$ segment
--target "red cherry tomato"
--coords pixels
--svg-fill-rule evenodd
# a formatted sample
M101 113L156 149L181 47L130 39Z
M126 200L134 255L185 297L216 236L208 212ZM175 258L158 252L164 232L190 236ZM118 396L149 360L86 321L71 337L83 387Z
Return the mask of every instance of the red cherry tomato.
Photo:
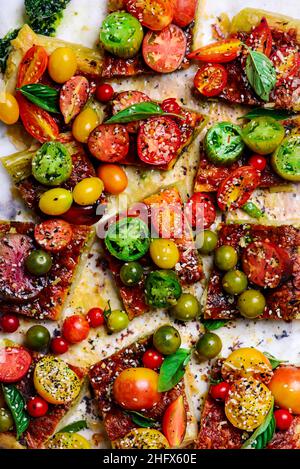
M167 27L172 21L174 14L174 4L173 0L126 0L125 5L126 5L126 9L129 13L137 18L142 24L144 26L152 30L161 30Z
M161 354L157 351L153 349L148 349L144 354L142 358L143 364L146 368L155 369L156 369L160 368L163 362L164 358L162 354Z
M190 198L186 204L185 213L189 223L193 228L206 229L210 227L214 222L216 218L216 209L213 201L210 195L205 193L195 192Z
M175 0L175 11L173 21L175 24L182 28L187 26L194 20L196 7L197 3L197 0Z
M253 192L260 184L260 172L251 166L241 166L232 172L220 185L217 194L217 200L219 208L223 211L228 210L236 209L244 205L251 196Z
M44 416L47 413L48 409L48 404L45 400L40 397L37 396L32 398L27 402L27 410L30 416L36 418Z
M95 308L97 307L90 309L87 314L87 319L89 323L90 327L95 328L102 326L105 322L104 313L102 309L100 308Z
M32 46L26 53L23 58L19 67L18 75L17 80L17 87L21 87L28 84L33 84L38 82L44 73L47 67L48 63L48 56L46 50L41 46Z
M177 104L176 98L170 98L166 99L162 102L161 107L163 111L169 113L173 113L181 115L182 109L178 103Z
M94 129L90 135L88 141L88 146L91 153L94 157L101 161L113 163L114 162L119 161L125 158L129 151L129 143L130 145L129 135L125 127L118 124L113 125L105 124L101 124Z
M282 409L277 409L279 410L274 411L274 415L276 423L276 428L281 431L283 431L288 430L291 425L293 420L293 416L292 415L288 410Z
M226 398L230 388L230 384L224 381L210 387L210 393L213 399L225 401Z
M255 154L251 156L248 162L252 166L256 169L260 171L262 171L265 169L267 162L266 158L260 155L256 154Z
M299 367L293 366L283 366L275 369L273 376L268 386L274 398L275 403L278 407L290 410L293 414L300 415L300 371Z
M272 34L268 24L266 18L262 18L261 22L254 28L246 42L246 43L250 48L263 53L269 58L272 48Z
M225 87L227 83L228 75L227 71L223 65L219 64L207 64L199 69L194 79L194 85L197 90L203 95L207 97L211 97L219 95Z
M100 102L105 103L109 102L113 97L114 95L114 91L113 87L109 84L105 83L98 85L96 91L96 97Z
M4 332L8 333L12 333L16 331L18 328L20 324L18 317L14 316L16 315L8 314L6 314L2 316L0 320L0 324L3 331Z
M61 89L60 94L60 98L59 102L61 113L63 114L65 123L68 124L78 115L86 103L89 97L90 88L89 81L85 77L81 76L74 76L65 83Z
M21 380L25 376L29 369L32 361L30 353L22 347L14 346L16 347L6 347L0 348L0 382L5 383L13 383Z
M84 340L88 337L90 328L88 321L83 316L79 315L74 315L65 319L63 325L62 332L64 337L69 343L73 344L78 343Z
M59 355L63 354L67 352L69 348L68 342L62 337L58 336L60 337L56 337L51 340L51 349L54 354Z

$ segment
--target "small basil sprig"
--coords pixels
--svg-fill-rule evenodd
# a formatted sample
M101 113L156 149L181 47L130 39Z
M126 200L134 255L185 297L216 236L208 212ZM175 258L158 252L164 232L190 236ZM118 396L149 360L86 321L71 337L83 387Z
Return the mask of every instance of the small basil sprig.
M149 418L138 412L134 411L129 411L127 412L126 412L131 418L133 422L134 423L140 427L143 428L151 428L157 425L154 419L150 418Z
M228 321L229 320L202 320L201 322L205 328L206 330L211 331L216 330L224 326L225 326Z
M276 70L273 64L267 56L261 52L257 51L251 50L248 46L244 45L248 51L248 55L246 61L246 74L249 82L252 87L258 96L263 100L267 102L269 101L270 93L274 87L276 83Z
M59 430L58 433L75 433L81 430L86 429L88 428L86 420L79 420L68 425Z
M19 91L30 101L34 104L43 109L49 112L58 113L60 112L57 103L59 94L57 90L46 85L40 84L30 84L16 89Z
M267 415L265 420L243 444L241 449L261 449L265 448L274 435L276 425L273 411L274 407L274 401L269 412Z
M24 399L22 395L14 385L3 385L2 383L2 388L4 399L7 405L10 410L15 424L17 439L19 439L24 432L25 432L29 425L30 420L24 409L25 409L25 404Z
M293 115L291 112L283 110L275 109L258 108L254 108L243 116L239 117L239 119L248 119L250 120L259 117L271 117L276 120L280 121L288 118L292 116Z
M158 385L158 392L164 392L168 391L173 388L177 385L184 375L185 369L191 358L192 350L180 348L175 353L167 356L164 360L160 370Z
M105 124L129 123L135 121L144 120L150 117L157 116L169 115L177 117L182 119L183 117L179 115L170 113L165 113L157 103L151 102L143 102L141 103L133 104L127 108L122 110L107 120L106 119Z
M285 363L286 363L286 361L277 359L277 358L267 352L263 352L263 353L269 360L273 370L277 368L280 364Z
M261 210L257 205L250 201L248 202L242 206L242 209L250 216L257 219L261 218L263 214Z

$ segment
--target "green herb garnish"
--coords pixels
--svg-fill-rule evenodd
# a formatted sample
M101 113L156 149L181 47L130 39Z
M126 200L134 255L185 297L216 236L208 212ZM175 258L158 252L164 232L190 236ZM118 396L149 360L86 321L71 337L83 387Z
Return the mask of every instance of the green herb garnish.
M2 388L4 399L8 407L11 412L15 425L17 437L18 440L24 432L25 432L29 425L30 420L28 416L25 411L25 403L24 399L22 395L14 385L6 385L2 384Z
M58 113L60 112L58 106L58 98L59 94L57 90L46 85L40 84L29 84L17 89L19 91L30 101L34 104L43 109L49 112Z
M173 388L177 385L184 375L185 369L191 358L192 350L180 348L175 353L167 356L164 360L160 370L158 385L158 392L164 392L168 391Z

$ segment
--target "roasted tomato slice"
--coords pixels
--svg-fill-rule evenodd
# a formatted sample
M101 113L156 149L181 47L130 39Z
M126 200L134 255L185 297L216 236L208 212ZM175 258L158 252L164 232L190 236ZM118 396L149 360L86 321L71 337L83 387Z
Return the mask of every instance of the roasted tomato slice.
M6 347L0 348L0 382L5 383L13 383L21 380L25 376L29 369L32 361L31 355L22 347L14 346L16 347Z
M217 194L217 200L219 208L223 211L228 210L236 209L244 205L250 197L253 192L260 184L260 172L251 166L242 166L231 173L220 185Z
M171 448L178 448L181 444L184 439L186 430L187 422L187 415L185 407L184 402L183 396L180 396L168 406L163 416L162 425L162 432L166 437L169 443Z
M37 243L43 248L48 251L53 252L58 252L66 248L70 244L73 235L73 231L71 225L67 222L63 220L57 219L47 220L35 226L34 236Z
M32 46L26 53L23 58L19 67L17 81L17 87L21 87L25 85L30 84L37 83L40 79L46 70L48 63L48 56L46 50L41 46Z
M173 21L175 24L182 28L187 26L193 21L195 17L195 13L197 2L197 0L175 0L175 11Z
M142 25L152 30L157 31L161 30L167 27L172 22L174 14L174 0L126 0L126 10L140 21Z
M66 82L63 86L60 93L60 109L63 115L66 124L70 123L72 119L78 115L83 107L86 103L88 99L89 95L89 84L88 80L84 77L80 76L75 76Z
M92 155L101 161L108 162L115 162L124 159L129 150L129 135L125 127L121 125L109 125L101 124L93 130L88 139L88 146Z
M223 65L217 64L207 64L199 69L194 79L194 85L199 92L203 95L207 97L211 97L219 95L225 87L227 83L228 75L227 71Z
M270 56L272 48L272 34L268 24L266 18L262 18L261 22L254 28L246 42L246 43L250 48L263 53L268 57Z
M188 220L193 229L206 229L210 227L214 222L216 218L216 209L212 198L209 194L197 192L191 196L186 205L185 209L185 213Z
M183 32L178 26L171 24L171 25L159 32L154 32L150 31L145 35L142 48L144 60L149 67L153 70L160 73L169 73L178 69L183 61L186 52L187 42L186 37Z
M146 94L139 91L125 91L117 94L112 103L112 111L114 115L123 110L133 105L133 104L137 104L143 102L150 102L151 100ZM126 128L129 133L137 133L140 123L141 122L132 122L127 124L126 123Z
M262 241L256 241L249 244L245 249L243 253L242 260L243 269L250 281L258 286L266 288L276 288L281 282L286 269L288 254L282 249L279 250L273 243Z
M200 48L193 52L188 55L188 58L212 63L225 63L230 62L236 59L242 47L242 42L238 39L225 39L208 45Z
M166 165L176 157L176 154L180 147L181 143L181 133L179 128L175 121L170 118L165 116L155 117L149 119L140 126L137 142L138 156L145 163L153 165Z
M19 103L20 112L20 116L23 124L27 132L41 143L57 139L59 135L59 130L58 126L55 121L48 112L44 110L32 103L28 101L19 93L17 98Z
M270 59L273 63L276 69L277 79L277 85L280 85L285 80L294 78L300 68L300 54L295 47L290 46L286 46L277 49L272 55Z

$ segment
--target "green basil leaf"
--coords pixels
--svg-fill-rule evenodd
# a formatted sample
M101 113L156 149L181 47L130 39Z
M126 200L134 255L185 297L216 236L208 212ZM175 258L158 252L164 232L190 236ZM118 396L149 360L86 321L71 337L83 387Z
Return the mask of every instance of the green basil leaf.
M24 432L25 432L29 425L30 420L24 409L25 409L25 404L24 399L22 395L14 385L6 385L2 384L2 389L4 398L7 405L11 412L15 425L16 429L17 439L19 439Z
M283 110L278 109L256 108L250 111L246 114L238 118L239 119L250 119L248 120L254 119L254 118L263 116L275 118L273 119L277 120L284 120L292 116L293 115L291 112Z
M130 411L126 412L131 418L133 422L137 425L142 428L151 428L155 426L156 424L155 420L151 418L149 418L138 412L134 411Z
M71 433L75 433L81 430L86 429L88 428L86 420L79 420L68 425L59 430L58 433L64 433L66 432Z
M273 403L269 412L267 415L265 420L244 443L242 446L242 449L262 449L267 446L268 442L272 439L275 429L275 420L273 411L274 409L274 398Z
M247 47L249 53L246 60L246 74L249 82L252 87L258 96L263 100L267 102L269 101L270 93L274 87L276 83L276 71L274 65L266 55L260 52L251 50Z
M201 322L204 326L206 330L211 331L216 330L224 326L229 321L227 320L202 320Z
M46 85L38 84L30 84L16 89L19 91L30 101L34 104L43 109L49 112L58 113L60 112L57 103L59 94L57 90Z
M257 219L262 217L263 214L261 210L257 205L250 201L248 202L242 206L242 209L250 216Z
M277 358L267 352L263 352L263 353L269 360L272 367L272 369L276 369L280 364L288 362L286 361L277 359Z
M115 115L108 119L105 123L106 124L127 123L146 119L150 117L155 116L169 115L181 118L183 117L176 114L165 113L157 103L151 102L143 102L135 104L119 112Z
M183 377L185 372L185 368L189 362L191 358L191 350L180 348L173 354L166 357L165 358L161 367L160 370L158 385L158 391L163 392L168 391L176 386Z

